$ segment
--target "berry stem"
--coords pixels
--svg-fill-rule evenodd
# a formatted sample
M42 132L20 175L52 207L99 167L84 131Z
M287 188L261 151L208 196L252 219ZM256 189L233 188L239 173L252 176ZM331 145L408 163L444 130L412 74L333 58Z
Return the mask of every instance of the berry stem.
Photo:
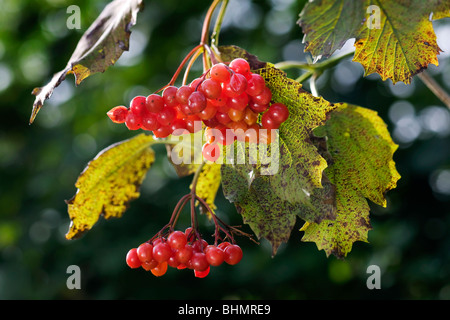
M223 19L225 15L226 9L228 5L228 0L222 0L221 8L220 9L217 17L216 20L211 37L211 46L214 47L218 47L219 39L219 35L223 20Z
M174 85L175 81L176 83L177 78L180 73L182 69L186 63L199 49L203 49L203 44L199 44L190 51L184 58L177 69L169 83L164 86L155 92L156 93L157 93L164 90L166 87Z

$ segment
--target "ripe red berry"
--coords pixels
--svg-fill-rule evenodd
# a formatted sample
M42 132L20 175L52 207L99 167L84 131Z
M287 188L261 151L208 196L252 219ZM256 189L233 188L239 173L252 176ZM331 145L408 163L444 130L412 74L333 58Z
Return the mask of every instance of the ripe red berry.
M147 130L151 131L155 131L156 130L160 127L160 123L157 121L157 117L155 114L149 113L142 118L142 127Z
M167 126L176 118L177 114L177 112L175 108L171 107L164 107L162 111L157 114L157 119L159 123L163 126Z
M129 110L124 106L118 106L111 109L111 110L107 112L108 117L110 118L112 122L117 123L124 123L128 114Z
M231 97L228 104L230 108L238 110L244 110L247 106L249 101L248 96L245 92L237 96Z
M205 79L201 84L200 88L206 98L211 99L215 99L219 97L222 91L221 83L217 81L212 79Z
M178 262L184 265L188 263L188 262L191 258L193 254L193 250L192 246L187 244L182 248L176 250L174 254L175 257Z
M261 105L265 105L270 103L272 97L272 93L270 89L267 87L265 87L262 92L258 95L252 97L252 101L257 104Z
M183 85L178 89L176 94L176 98L179 104L186 105L187 105L189 96L194 92L194 89L191 87L187 85Z
M269 112L266 112L262 115L261 120L261 124L263 128L268 129L278 129L280 125L280 123L274 120L271 116Z
M229 67L234 71L243 75L245 75L250 72L250 66L248 62L245 59L241 58L237 58L230 62Z
M234 265L240 262L243 256L243 254L242 250L239 246L234 244L229 244L224 250L224 261L230 265Z
M231 76L230 82L224 85L224 90L226 95L230 97L232 97L240 95L245 92L245 91L247 87L247 81L245 77L241 74L236 73Z
M142 263L141 262L139 259L137 252L137 248L133 248L129 250L126 257L126 262L129 267L134 269L140 267Z
M149 243L146 242L142 244L137 248L137 254L139 259L142 263L147 262L149 262L153 260L153 245Z
M153 134L158 138L165 138L169 136L172 132L171 128L168 126L160 126L157 130L153 131Z
M132 112L128 112L125 122L126 125L129 130L137 130L141 128L142 124L141 122L142 120L141 118Z
M192 113L198 113L202 111L206 108L207 103L206 98L204 94L198 91L195 91L189 96L188 101L188 106Z
M203 278L207 276L208 275L210 271L210 267L208 265L208 268L206 270L202 271L194 270L194 273L195 277L199 278Z
M169 86L165 88L162 94L162 96L164 100L165 105L169 107L173 107L177 105L178 103L176 96L178 89L177 87L173 86Z
M212 104L211 100L207 99L207 103L206 108L199 113L198 112L198 117L202 120L206 120L210 119L214 117L217 111L216 107Z
M152 255L153 253L153 259L159 262L160 263L168 260L172 254L172 250L168 243L166 242L161 242L155 245L154 244Z
M136 116L141 117L147 112L146 101L146 97L142 96L137 96L133 98L130 104L130 111L136 115Z
M251 96L255 96L261 94L265 87L265 81L263 77L261 75L252 73L248 82L247 86L246 93Z
M151 269L152 274L158 277L162 276L163 275L167 272L168 267L168 263L166 261L158 264L155 268Z
M223 250L215 246L211 245L207 247L205 255L208 263L213 266L217 266L221 265L224 261L224 254Z
M269 108L267 112L273 120L279 123L282 123L287 120L289 116L289 111L285 104L279 103L273 103Z
M210 143L205 143L202 149L202 154L203 156L207 161L214 162L219 158L220 154L220 148L216 143L208 144Z
M209 266L208 262L207 262L205 253L201 252L194 252L193 256L191 258L191 265L194 270L201 271L205 271Z
M211 79L215 80L222 83L229 81L231 74L228 68L225 64L221 63L212 66L210 70L210 75Z
M164 98L157 94L150 94L146 99L146 107L149 112L153 113L157 113L161 111L163 109L164 105Z
M169 244L172 249L180 249L184 247L187 243L187 239L185 233L181 231L174 231L168 236L167 240Z

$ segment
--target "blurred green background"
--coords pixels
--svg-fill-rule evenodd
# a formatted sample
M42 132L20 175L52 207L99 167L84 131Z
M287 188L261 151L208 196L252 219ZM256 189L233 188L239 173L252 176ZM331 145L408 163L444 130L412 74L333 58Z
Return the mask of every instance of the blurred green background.
M95 74L76 88L70 75L48 100L32 125L28 124L33 102L32 89L46 84L54 73L64 68L81 35L101 12L107 1L77 1L82 18L80 31L66 28L68 0L0 0L0 226L0 299L450 299L450 113L416 77L410 86L381 81L378 75L363 77L363 67L347 59L323 75L318 82L320 94L332 102L349 102L376 110L386 122L394 139L400 146L395 155L398 170L402 176L397 188L387 194L388 205L386 209L373 205L371 215L373 230L369 232L369 243L356 243L348 257L342 261L318 251L315 244L301 242L300 221L292 233L289 243L282 245L274 259L270 254L270 246L264 240L259 247L247 239L240 239L245 255L240 265L216 267L206 279L195 279L192 272L170 269L164 277L157 278L141 269L131 270L124 264L127 251L153 235L167 222L176 202L188 190L190 179L178 179L165 157L165 149L157 146L157 162L146 177L139 199L133 202L122 219L101 221L81 239L69 241L64 238L69 222L64 200L72 197L76 191L74 183L88 161L105 147L135 135L120 125L113 125L105 115L111 107L129 102L137 94L147 95L166 84L187 52L199 42L203 17L211 1L145 1L146 6L132 31L130 51L123 54L118 63L103 74ZM304 60L301 30L295 23L305 1L285 0L231 0L221 35L221 44L234 44L243 47L264 61ZM450 22L445 19L434 24L442 50L439 67L432 67L427 71L450 92ZM231 224L242 224L234 207L219 194L217 201L219 215ZM366 288L367 267L373 263L381 267L381 290L370 290ZM66 286L68 265L78 265L81 269L82 288L70 291ZM212 230L211 224L201 218L201 229ZM180 220L180 229L188 224L187 215Z

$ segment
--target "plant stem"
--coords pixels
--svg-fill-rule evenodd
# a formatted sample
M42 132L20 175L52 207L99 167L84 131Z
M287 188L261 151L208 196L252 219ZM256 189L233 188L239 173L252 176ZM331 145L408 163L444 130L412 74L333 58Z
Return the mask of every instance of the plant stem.
M418 76L423 82L446 106L446 107L450 109L450 96L426 71L424 71L420 73L419 72Z
M211 46L217 47L219 42L219 35L223 20L226 10L228 4L228 0L222 0L222 4L220 10L216 19L216 21L211 37Z

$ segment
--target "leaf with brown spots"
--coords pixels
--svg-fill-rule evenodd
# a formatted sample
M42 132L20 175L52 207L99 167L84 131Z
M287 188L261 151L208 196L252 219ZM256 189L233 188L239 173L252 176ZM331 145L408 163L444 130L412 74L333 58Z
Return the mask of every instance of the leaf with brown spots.
M67 201L69 215L71 223L65 238L70 239L78 238L85 232L91 229L101 215L106 219L113 217L121 217L127 208L129 202L139 197L139 188L147 172L155 159L154 151L150 147L154 141L152 136L141 134L133 138L114 144L100 152L86 167L79 177L76 183L77 191L74 197Z
M355 48L354 61L360 62L365 69L365 75L378 72L383 80L390 79L395 83L401 81L408 84L413 76L432 64L438 65L437 55L441 52L437 42L432 23L429 18L432 13L434 20L450 16L450 6L447 1L439 0L424 1L420 0L365 0L361 1L345 0L316 0L306 4L300 15L299 24L302 28L304 34L305 50L311 53L316 59L329 56L342 47L348 39L355 38Z
M333 254L340 258L344 257L351 251L353 243L357 241L367 242L367 234L371 228L369 216L369 207L366 198L381 206L386 206L385 194L395 187L400 176L396 170L393 155L398 146L392 141L386 125L376 112L365 108L344 104L332 112L325 126L319 129L328 137L327 152L326 157L330 165L324 172L336 188L336 217L334 221L324 220L319 223L305 223L301 230L306 232L301 240L315 242L320 250L324 250L327 255Z
M116 0L108 4L97 18L83 35L77 45L65 68L54 75L48 84L43 87L35 88L31 93L36 96L34 103L29 123L32 123L45 101L50 98L53 92L65 79L68 74L72 73L75 75L76 85L79 85L84 79L93 74L103 72L110 66L115 64L124 51L129 51L129 39L131 32L131 27L135 25L138 12L143 8L143 4L142 0L130 0L126 1Z

